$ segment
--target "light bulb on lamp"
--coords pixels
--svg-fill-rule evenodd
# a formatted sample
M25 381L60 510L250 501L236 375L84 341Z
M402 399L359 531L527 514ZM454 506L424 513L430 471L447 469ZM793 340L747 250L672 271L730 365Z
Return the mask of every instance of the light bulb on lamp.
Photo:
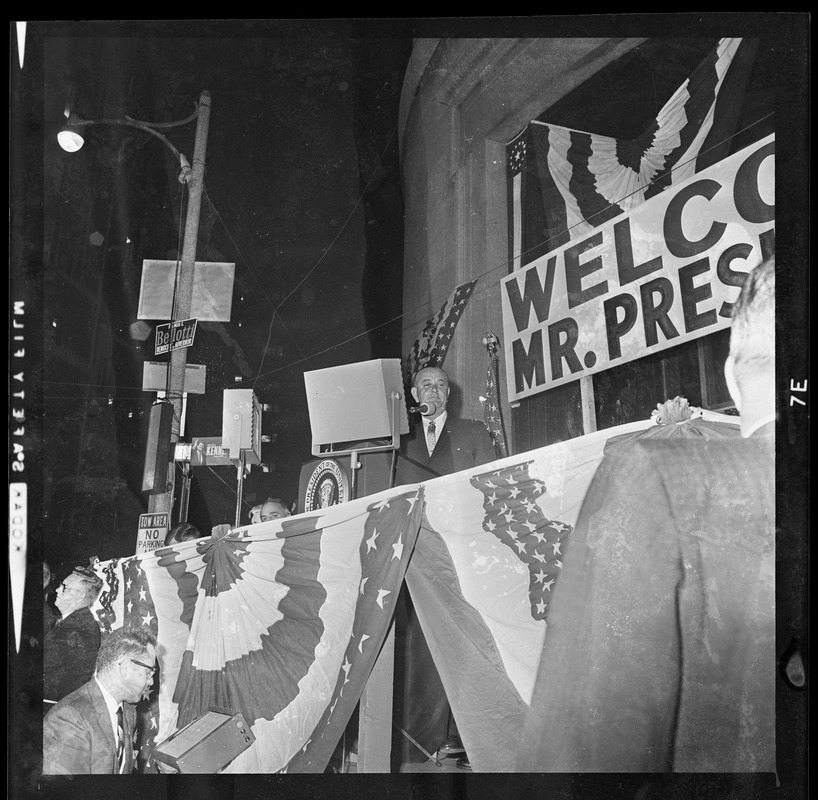
M78 118L75 113L71 113L68 117L66 124L57 134L58 142L63 150L70 153L75 152L82 148L85 140L79 131Z

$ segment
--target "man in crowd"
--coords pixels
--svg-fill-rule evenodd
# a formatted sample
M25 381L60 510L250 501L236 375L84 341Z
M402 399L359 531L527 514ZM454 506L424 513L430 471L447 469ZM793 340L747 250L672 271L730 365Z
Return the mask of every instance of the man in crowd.
M773 772L775 768L775 373L774 260L768 260L749 273L733 310L729 357L725 369L728 386L741 417L741 437L705 441L690 439L637 439L606 454L590 486L554 588L540 668L531 703L518 770L537 772Z
M194 524L185 521L179 523L168 531L164 543L166 547L177 543L199 539L202 535L200 529Z
M261 506L259 517L259 522L265 522L291 515L289 503L279 498L274 498L270 497Z
M133 746L136 718L135 704L141 699L151 684L155 670L156 638L148 629L123 627L105 635L97 655L95 676L56 704L45 717L43 724L43 773L48 775L101 774L130 774L135 762Z
M484 424L475 420L459 418L448 413L447 407L450 397L450 385L447 373L438 367L424 367L415 374L411 391L412 396L420 408L421 424L417 424L402 439L396 473L396 485L425 480L457 472L495 460L496 456L491 439ZM411 602L404 587L396 613L396 676L403 674L403 697L397 696L400 726L428 752L436 752L441 756L459 756L457 765L469 770L470 764L451 716L451 711L441 681ZM404 742L404 761L416 760L419 756L418 750Z
M77 566L57 588L55 604L61 615L45 634L43 660L43 695L46 706L60 700L86 682L93 674L95 661L100 644L100 628L90 609L102 587L102 580L89 569Z

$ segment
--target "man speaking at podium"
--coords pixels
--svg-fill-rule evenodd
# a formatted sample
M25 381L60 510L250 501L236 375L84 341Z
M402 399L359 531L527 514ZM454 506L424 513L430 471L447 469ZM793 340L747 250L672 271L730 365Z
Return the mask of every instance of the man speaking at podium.
M464 470L496 459L491 439L484 424L475 420L453 417L447 413L446 405L450 394L449 380L445 371L436 367L424 367L416 373L411 392L421 416L422 426L415 425L402 440L397 470L397 484L419 481Z
M489 433L482 422L450 416L446 408L450 393L449 379L445 371L437 367L423 367L415 374L411 392L421 416L422 425L415 425L402 439L396 471L396 485L423 481L464 470L493 461L496 457ZM451 722L451 712L444 690L407 592L404 586L396 613L396 723L428 752L438 752L439 756L459 756L458 767L470 769L467 756ZM404 741L402 761L420 761L421 752ZM400 675L403 670L403 692L401 697Z

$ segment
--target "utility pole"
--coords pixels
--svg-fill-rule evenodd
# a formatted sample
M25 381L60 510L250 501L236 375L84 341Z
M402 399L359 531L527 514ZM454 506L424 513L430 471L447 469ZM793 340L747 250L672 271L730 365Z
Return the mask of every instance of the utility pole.
M172 321L188 319L191 313L195 263L205 168L205 159L209 126L211 99L208 90L203 90L199 100L196 134L191 175L188 181L188 204L180 268L175 286L175 303L172 313ZM149 495L149 512L166 512L170 523L173 504L175 477L175 446L180 437L185 373L187 361L187 348L182 347L171 350L169 359L167 396L172 405L173 411L170 440L167 487L165 492Z

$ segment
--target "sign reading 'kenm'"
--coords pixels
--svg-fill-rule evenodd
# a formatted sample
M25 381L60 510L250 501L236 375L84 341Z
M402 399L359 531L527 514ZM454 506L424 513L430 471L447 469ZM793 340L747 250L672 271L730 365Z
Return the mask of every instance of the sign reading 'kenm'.
M732 308L747 273L774 247L774 139L771 135L605 224L590 235L551 252L503 279L501 289L508 395L511 402L728 327Z

